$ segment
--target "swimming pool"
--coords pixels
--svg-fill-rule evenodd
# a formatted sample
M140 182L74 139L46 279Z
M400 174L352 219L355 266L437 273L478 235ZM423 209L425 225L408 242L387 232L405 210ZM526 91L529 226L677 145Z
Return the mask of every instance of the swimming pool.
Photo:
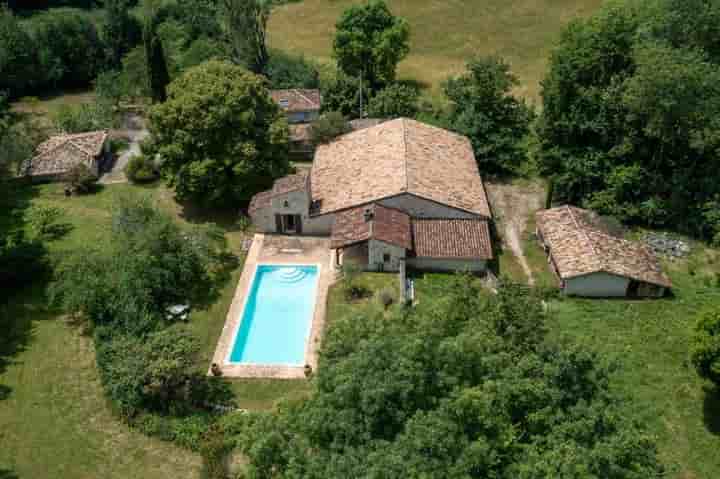
M311 265L276 265L262 264L257 267L242 314L241 320L229 358L230 363L262 365L284 365L301 366L305 364L305 351L314 312L318 279L318 267Z

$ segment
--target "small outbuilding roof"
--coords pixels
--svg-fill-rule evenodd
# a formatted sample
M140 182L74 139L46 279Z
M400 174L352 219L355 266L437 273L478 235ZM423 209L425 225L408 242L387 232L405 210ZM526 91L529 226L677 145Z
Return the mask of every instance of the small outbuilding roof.
M317 148L311 174L312 199L319 207L315 214L324 214L358 206L389 197L407 193L454 208L490 218L491 212L470 141L465 137L440 128L405 118L400 118L347 134Z
M286 112L294 112L313 111L320 110L321 106L321 95L319 90L315 89L284 89L280 90L271 90L271 98Z
M338 248L347 246L372 239L381 241L408 249L412 249L412 242L410 228L410 216L401 211L376 204L372 204L349 209L341 212L336 215L331 234L331 248Z
M269 207L274 196L282 195L293 191L297 191L306 189L308 176L308 172L306 170L279 178L274 182L272 189L260 192L252 197L248 210L251 214L256 211L263 208Z
M610 235L597 225L597 215L590 211L567 205L538 212L536 216L536 222L544 242L549 248L556 267L561 278L569 279L594 273L603 272L629 278L635 280L670 288L672 284L667 275L663 272L659 261L650 248L640 243L630 241Z
M430 258L482 259L489 260L493 257L488 221L482 218L460 219L437 219L413 218L412 223L415 256Z
M43 175L54 175L66 173L79 164L89 165L91 161L102 153L104 144L109 136L106 130L75 134L63 134L54 136L42 143L37 147L35 156L25 163L25 173L30 176Z

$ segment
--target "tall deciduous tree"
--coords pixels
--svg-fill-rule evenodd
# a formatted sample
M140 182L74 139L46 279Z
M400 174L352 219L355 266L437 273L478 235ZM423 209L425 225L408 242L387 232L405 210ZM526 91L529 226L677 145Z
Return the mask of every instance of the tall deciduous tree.
M701 377L711 380L715 385L720 386L720 309L703 311L698 318L695 328L695 333L691 348L691 359Z
M37 53L33 39L23 28L19 21L6 6L0 4L0 93L4 92L15 98L32 86L37 75L38 62Z
M263 78L228 62L210 61L189 70L171 83L167 101L153 108L150 114L150 128L155 149L162 159L164 173L180 198L195 200L205 204L228 205L250 199L253 194L271 185L273 179L286 173L288 169L288 125L278 106L271 100Z
M347 74L357 78L362 77L373 92L395 79L397 64L409 53L409 43L410 29L406 20L393 15L383 0L371 0L366 4L352 6L344 12L336 25L336 35L334 40L333 49L339 67Z
M129 51L139 42L141 35L140 28L138 22L130 13L130 6L128 0L105 0L105 17L103 27L103 35L108 54L108 61L111 68L118 69L122 66L121 63L122 57Z
M149 87L153 103L159 103L165 101L167 94L167 86L170 82L170 79L162 41L157 32L158 22L158 18L155 12L149 11L146 16L143 32L143 37L145 49L145 56L147 64Z
M518 83L517 79L510 71L509 65L498 57L481 57L467 63L467 73L447 81L444 86L444 92L451 102L447 125L453 130L466 136L471 140L476 158L482 171L504 173L515 171L525 159L525 152L520 143L528 132L533 113L524 102L514 97L511 90Z
M270 15L272 3L270 0L223 0L226 36L229 44L233 61L237 64L244 66L254 73L261 74L265 72L269 57L266 42L267 23Z

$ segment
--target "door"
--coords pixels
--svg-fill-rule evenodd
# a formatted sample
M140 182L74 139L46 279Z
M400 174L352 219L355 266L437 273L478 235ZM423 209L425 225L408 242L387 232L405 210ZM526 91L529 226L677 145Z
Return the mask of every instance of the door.
M276 217L277 229L279 233L290 234L301 234L302 230L301 215L277 215Z

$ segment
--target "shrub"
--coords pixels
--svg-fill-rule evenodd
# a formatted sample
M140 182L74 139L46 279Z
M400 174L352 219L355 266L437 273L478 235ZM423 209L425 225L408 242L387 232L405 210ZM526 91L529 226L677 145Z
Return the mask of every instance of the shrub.
M344 116L339 112L330 112L323 115L312 123L310 130L310 135L313 143L318 144L328 143L337 137L348 132L349 128L348 124Z
M67 133L81 133L90 131L108 129L116 125L112 107L110 104L103 101L99 101L94 103L75 105L61 105L55 113L53 117L54 124L57 129Z
M125 174L130 181L134 183L146 183L151 182L157 179L159 175L152 161L146 156L141 154L133 157L128 163L125 169Z
M403 117L414 118L418 113L418 103L419 93L417 89L410 86L399 83L394 83L377 92L370 100L368 104L368 115L371 117L392 119L393 118Z
M345 299L349 301L359 299L365 297L369 294L368 288L358 283L358 278L362 270L358 265L352 262L344 262L342 266L343 277L342 282L342 288Z
M708 310L701 313L697 321L695 328L695 332L691 347L691 360L701 377L708 379L717 385L720 385L720 309Z
M272 50L266 70L266 74L270 81L271 87L275 89L306 88L318 88L319 82L319 75L318 71L314 65L302 56L297 56L289 54L279 50Z
M59 221L62 217L63 211L59 208L51 206L38 206L30 209L28 216L28 221L35 237L40 240L50 240L61 236L65 229L65 225L60 224Z
M70 170L66 175L65 180L70 191L79 194L86 194L92 191L97 181L97 176L91 172L89 168L83 164L79 164Z
M384 288L378 292L378 298L383 307L386 309L392 305L395 301L397 296L397 292L391 288Z
M227 456L230 448L222 428L218 426L209 428L201 440L200 451L202 459L202 468L201 477L204 479L228 479Z

